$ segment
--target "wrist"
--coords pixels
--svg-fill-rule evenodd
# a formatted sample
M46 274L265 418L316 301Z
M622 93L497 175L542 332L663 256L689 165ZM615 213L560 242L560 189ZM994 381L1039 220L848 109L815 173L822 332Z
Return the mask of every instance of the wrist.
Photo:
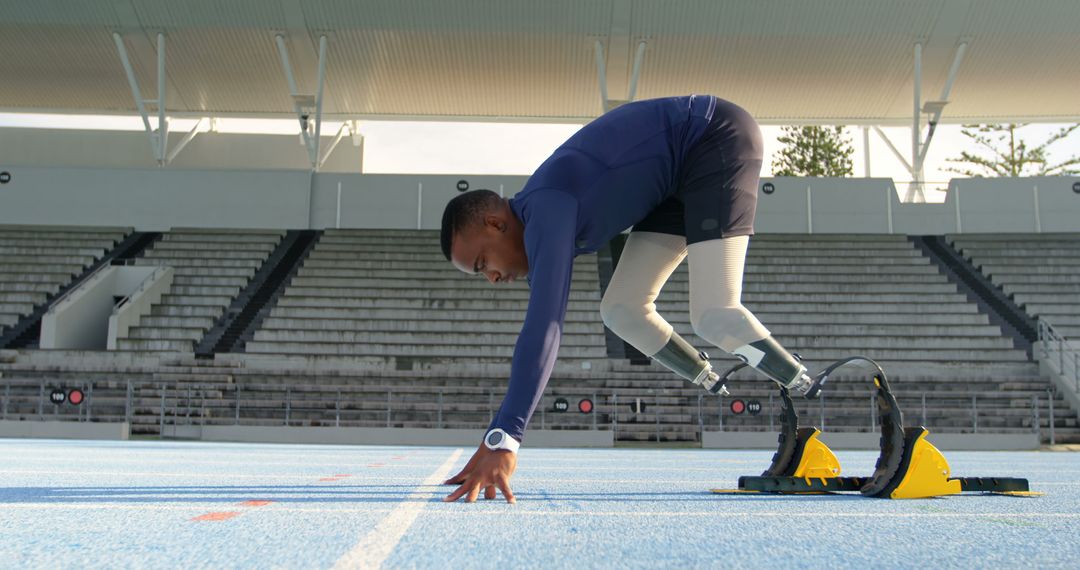
M516 454L520 446L520 442L501 428L495 428L488 431L484 438L484 446L491 451L498 451L502 450L509 451Z

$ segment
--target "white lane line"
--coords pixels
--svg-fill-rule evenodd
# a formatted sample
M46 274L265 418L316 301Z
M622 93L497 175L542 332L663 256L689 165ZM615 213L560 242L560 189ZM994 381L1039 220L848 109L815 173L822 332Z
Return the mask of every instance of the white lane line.
M411 494L402 502L370 532L336 562L333 568L337 570L349 568L379 568L392 552L419 514L436 492L429 490L417 490ZM456 449L445 462L420 484L425 487L441 484L448 476L455 463L462 454L464 449Z

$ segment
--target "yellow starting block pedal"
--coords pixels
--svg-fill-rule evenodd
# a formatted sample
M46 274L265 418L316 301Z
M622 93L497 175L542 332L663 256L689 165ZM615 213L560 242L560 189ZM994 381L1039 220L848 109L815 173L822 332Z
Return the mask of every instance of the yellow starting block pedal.
M792 476L807 479L822 479L839 477L841 472L840 462L832 450L823 442L819 438L820 430L812 428L812 432L801 445L802 449L800 457Z
M842 477L840 464L835 454L819 439L820 431L809 427L799 428L794 406L786 390L781 389L781 432L778 439L779 447L769 468L760 476L739 477L738 489L711 489L715 493L830 494L840 492L859 492L862 496L895 499L914 499L974 493L1027 497L1043 495L1030 491L1027 479L991 477L969 478L952 478L949 464L943 454L927 440L928 431L923 427L903 427L902 413L881 367L873 360L863 357L853 357L836 362L821 373L825 377L840 365L859 360L872 364L878 371L873 377L881 447L874 473L868 477Z

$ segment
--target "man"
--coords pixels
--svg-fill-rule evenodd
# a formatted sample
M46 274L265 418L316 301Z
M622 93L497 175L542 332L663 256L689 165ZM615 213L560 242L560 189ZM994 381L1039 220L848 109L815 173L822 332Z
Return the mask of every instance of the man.
M505 283L529 276L530 296L525 321L515 347L508 391L480 447L462 471L445 482L461 486L443 500L474 502L482 488L487 499L495 499L497 487L509 503L515 501L509 482L516 466L516 451L549 378L558 349L570 287L573 257L595 251L628 227L633 226L600 308L604 324L634 347L687 380L715 392L723 390L705 355L692 348L655 310L654 300L673 271L689 254L691 323L697 336L738 357L789 390L812 398L823 379L811 379L802 365L772 337L767 329L740 302L746 253L753 226L763 154L760 130L751 116L737 105L711 96L693 95L627 103L587 124L563 144L532 174L522 191L507 201L487 190L472 191L450 200L443 214L441 240L443 253L461 272L484 275L492 283Z

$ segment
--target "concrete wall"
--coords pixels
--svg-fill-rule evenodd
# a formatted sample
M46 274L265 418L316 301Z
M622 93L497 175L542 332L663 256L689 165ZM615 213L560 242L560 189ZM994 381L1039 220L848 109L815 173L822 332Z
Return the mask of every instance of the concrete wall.
M0 437L20 438L65 439L96 440L129 440L129 424L125 422L115 423L82 422L70 421L20 421L0 420Z
M459 175L427 175L347 174L321 173L315 176L312 206L312 223L315 228L338 228L338 184L341 188L340 213L340 228L392 228L415 229L419 227L425 229L436 229L440 227L443 210L448 201L458 194L458 183L464 181L469 189L488 189L509 197L520 190L528 178L524 176Z
M1027 232L1080 232L1080 185L1080 177L1033 177L1012 179L1006 178L952 180L946 202L955 216L958 202L961 232L974 233Z
M157 270L153 267L104 267L52 306L43 318L39 346L44 349L66 349L105 350L109 344L110 317L114 311L114 297L126 297L138 289L142 283Z
M12 181L0 186L0 224L131 226L141 231L167 230L173 227L212 227L292 229L308 227L308 203L310 188L310 173L305 171L225 171L160 169L24 168L0 166L0 170L11 171Z
M162 295L170 289L173 281L174 271L172 267L161 266L157 268L125 268L129 269L151 269L150 274L146 277L133 288L127 288L127 299L119 305L115 306L108 320L107 350L115 350L117 345L117 339L127 337L130 328L137 325L142 316L149 314L153 305L159 302ZM127 274L134 278L134 274Z
M364 228L438 229L445 203L458 193L458 181L465 181L470 189L487 188L511 197L526 183L526 176L442 175L369 175L291 170L271 171L151 169L53 168L7 166L0 162L0 170L11 172L11 182L0 186L0 224L87 225L131 226L141 230L161 230L173 227L213 227L293 229ZM760 233L890 233L905 234L957 233L958 223L964 232L1080 232L1080 192L1072 191L1080 177L1009 179L954 179L943 204L901 204L891 179L835 179L763 178L755 229Z
M147 135L142 131L103 131L25 128L0 128L0 160L9 165L55 167L137 169L157 167ZM236 134L201 132L176 157L168 169L305 170L309 168L306 148L300 142L298 135ZM361 148L353 145L350 136L341 140L322 168L324 172L361 172ZM171 131L169 135L170 150L176 146L186 133ZM324 132L321 149L324 153L336 132Z

